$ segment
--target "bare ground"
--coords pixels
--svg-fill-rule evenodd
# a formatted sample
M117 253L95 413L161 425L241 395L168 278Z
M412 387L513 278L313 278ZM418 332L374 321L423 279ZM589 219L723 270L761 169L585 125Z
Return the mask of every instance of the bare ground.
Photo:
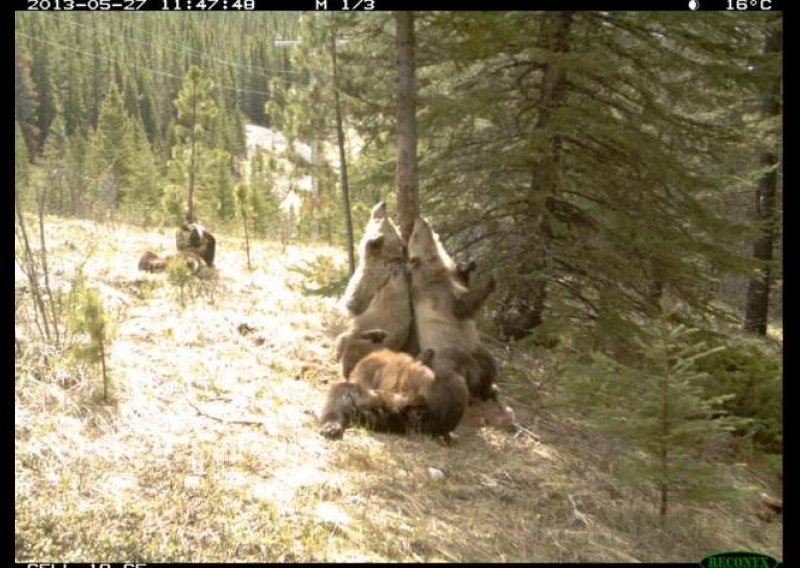
M754 506L739 509L675 507L668 521L660 523L648 490L621 486L609 473L614 444L582 430L559 404L549 385L553 372L543 354L504 349L502 386L522 428L513 434L492 429L460 428L458 440L451 448L424 436L400 437L351 428L339 442L319 437L314 415L339 372L331 342L345 323L332 298L306 297L299 292L300 278L287 267L325 253L343 264L344 254L340 249L254 243L254 271L246 270L243 239L219 236L217 270L204 283L205 288L182 308L166 275L137 272L137 257L146 249L164 253L174 249L174 233L50 218L47 226L51 266L57 285L66 286L77 264L86 259L84 272L101 292L116 329L108 363L114 382L114 405L97 403L98 371L53 353L45 366L28 324L24 300L15 323L25 353L17 359L15 387L15 558L19 561L531 561L535 562L588 561L697 561L713 550L749 548L782 558L782 524L757 519ZM765 489L766 484L744 468L731 482ZM23 276L17 271L16 287L24 288Z

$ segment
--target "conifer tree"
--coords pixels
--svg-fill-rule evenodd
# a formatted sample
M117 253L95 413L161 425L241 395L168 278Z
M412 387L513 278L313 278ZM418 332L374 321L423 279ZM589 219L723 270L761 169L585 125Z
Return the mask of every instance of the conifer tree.
M52 64L51 50L39 44L40 49L34 50L31 67L31 76L37 88L37 113L39 137L39 147L42 147L49 133L50 126L56 115L60 110L59 98L55 86L55 70Z
M126 199L126 195L131 189L135 158L131 122L125 112L123 101L116 84L112 83L108 93L101 106L97 127L92 138L92 173L96 198L101 198L111 210L119 207Z
M591 362L570 364L568 385L575 404L588 412L590 422L602 431L619 437L619 466L615 471L622 480L637 484L652 484L657 490L659 515L666 516L673 498L681 500L701 500L722 494L718 481L722 465L703 462L699 453L718 433L731 431L738 421L724 413L720 406L733 395L708 396L702 386L708 375L697 370L697 361L723 348L708 349L705 344L694 340L693 336L698 330L672 323L667 315L638 330L636 360L625 365L599 352L592 353Z
M759 235L753 246L753 257L762 263L758 275L750 280L748 287L744 327L746 331L766 335L770 293L773 283L775 270L773 265L775 242L779 232L778 213L778 169L780 165L779 153L776 149L778 142L775 135L779 128L777 121L781 113L782 92L781 81L781 66L778 64L782 49L783 38L780 18L774 18L766 22L764 53L766 57L763 65L766 69L760 71L772 82L763 96L762 109L763 120L770 122L770 132L759 160L761 165L765 170L760 176L755 194L755 206Z
M192 66L186 74L182 87L174 103L177 113L174 129L177 144L172 149L173 160L181 164L180 168L184 174L188 193L187 200L187 214L194 218L194 201L195 185L198 177L198 170L202 167L203 155L209 144L209 136L218 108L211 94L212 82L206 78L198 67Z
M135 167L133 171L130 190L126 196L126 205L133 218L140 218L145 225L151 224L159 207L159 189L160 177L154 156L144 128L141 122L137 120L131 122L132 128L132 143Z
M47 186L46 197L47 208L50 212L63 213L65 208L67 185L67 165L64 159L68 149L68 142L65 124L61 115L57 114L50 126L50 133L45 143L42 155L43 168L42 169L43 183Z
M107 356L111 335L111 326L100 295L96 289L81 284L77 291L78 300L75 309L70 318L70 328L73 333L83 333L88 335L89 341L76 346L75 351L78 357L100 365L102 381L102 401L107 404L111 399L111 379L109 370L107 366Z

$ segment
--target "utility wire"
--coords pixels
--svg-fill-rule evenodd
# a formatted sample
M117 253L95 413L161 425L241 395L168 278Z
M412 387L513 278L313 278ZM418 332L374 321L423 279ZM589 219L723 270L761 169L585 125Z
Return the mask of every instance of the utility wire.
M15 35L27 37L35 41L56 47L60 49L103 60L151 72L153 74L182 80L185 77L154 68L127 62L118 59L76 49L68 46L19 31L15 30ZM267 92L249 89L235 87L215 82L215 86L224 89L241 93L258 94L270 98L273 94ZM297 82L288 80L290 82Z
M233 61L211 56L201 51L191 47L183 43L172 40L162 40L169 44L180 47L184 52L195 54L202 58L226 65L243 69L247 69L251 74L267 78L282 74L303 77L302 73L292 71L266 68L249 64L243 64ZM71 25L90 30L94 33L98 31L114 37L120 37L109 30L98 29L94 27L64 18L62 18L59 23L65 22ZM148 42L131 38L125 38L129 41L147 46L157 45L164 48L166 44L155 41ZM129 24L133 27L149 37L153 38L154 35L140 27ZM258 73L253 71L253 69L263 71L263 73Z

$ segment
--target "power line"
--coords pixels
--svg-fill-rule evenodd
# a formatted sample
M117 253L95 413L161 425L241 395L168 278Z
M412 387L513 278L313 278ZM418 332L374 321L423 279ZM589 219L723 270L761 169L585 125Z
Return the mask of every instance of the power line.
M51 45L60 49L103 60L147 71L157 75L183 80L183 76L178 75L151 67L144 66L122 61L118 59L76 49L68 46L19 31L15 30L15 35L25 36L35 41L46 44ZM272 93L261 91L230 86L218 83L213 86L236 92L262 95L268 98L272 97ZM290 82L295 82L297 81L286 80Z
M243 64L233 61L211 56L186 44L174 40L162 39L165 43L180 47L184 52L195 54L202 58L229 66L248 70L251 74L267 78L277 75L292 75L300 77L302 74L294 71L275 69L271 69L250 64ZM95 27L80 23L70 19L63 18L58 22L67 22L68 24L91 30L93 32L101 31L101 32L114 37L119 37L110 30L96 29ZM150 46L154 44L164 47L166 45L158 41L148 42L130 38L126 40L143 45ZM131 24L127 24L151 38L156 37L152 33L138 26ZM254 72L253 70L261 70L263 73Z

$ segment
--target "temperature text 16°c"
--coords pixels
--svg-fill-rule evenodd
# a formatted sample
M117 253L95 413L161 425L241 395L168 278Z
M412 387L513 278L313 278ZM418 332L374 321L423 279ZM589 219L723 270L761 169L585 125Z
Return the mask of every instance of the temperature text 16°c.
M727 0L727 10L737 10L742 11L750 9L759 9L763 11L768 11L772 9L773 0Z

